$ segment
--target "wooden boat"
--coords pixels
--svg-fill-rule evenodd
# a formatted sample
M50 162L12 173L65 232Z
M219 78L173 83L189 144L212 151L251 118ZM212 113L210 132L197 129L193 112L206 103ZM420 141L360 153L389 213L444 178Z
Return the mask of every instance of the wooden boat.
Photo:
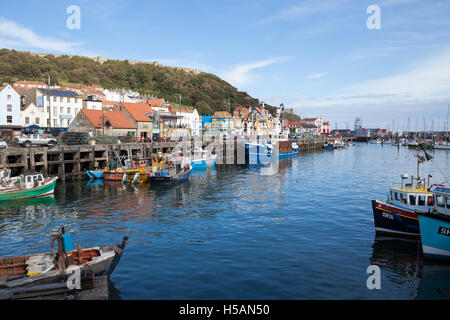
M0 299L25 299L36 298L44 296L51 296L57 293L62 294L84 289L81 285L82 282L100 276L105 276L110 277L120 261L129 238L125 236L117 246L102 246L83 249L79 246L78 249L72 250L71 238L62 228L61 232L53 236L51 241L52 249L52 253L46 253L33 255L14 257L9 257L0 259ZM72 282L72 278L76 280L77 273L79 276L79 284ZM54 241L58 241L58 251L53 248Z
M42 197L48 196L54 193L55 186L58 179L57 177L51 177L45 178L41 173L26 174L16 177L11 177L11 171L9 170L0 170L0 201L21 200Z
M103 172L103 176L105 181L112 181L121 182L124 178L125 171L121 168L118 168L114 170L110 170L108 169Z

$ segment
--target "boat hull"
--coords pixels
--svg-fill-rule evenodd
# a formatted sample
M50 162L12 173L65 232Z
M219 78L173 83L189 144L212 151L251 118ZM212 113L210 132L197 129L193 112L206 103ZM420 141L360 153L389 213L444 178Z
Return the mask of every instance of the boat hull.
M270 164L272 155L272 152L267 150L269 149L264 145L256 144L246 144L245 147L246 160L248 164L253 165L263 165Z
M87 174L89 178L94 179L103 179L104 177L103 171L99 171L87 170L86 173Z
M124 174L124 172L104 172L103 176L105 181L116 181L121 182L123 178Z
M376 234L379 235L384 235L396 237L403 237L416 239L420 237L420 229L417 214L413 211L398 207L379 200L372 200L372 204Z
M163 184L171 184L178 183L183 181L187 181L192 171L192 169L191 169L186 172L173 176L149 176L148 179L150 183Z
M54 194L54 190L56 185L57 178L52 178L52 179L43 185L43 186L30 189L22 190L18 190L7 192L0 192L0 201L22 200L35 198L44 197Z
M216 163L216 158L212 158L210 159L202 159L194 160L191 162L191 166L195 169L204 169L208 167L215 167Z
M418 214L421 233L421 239L424 256L427 259L450 260L450 218L436 215L426 214Z

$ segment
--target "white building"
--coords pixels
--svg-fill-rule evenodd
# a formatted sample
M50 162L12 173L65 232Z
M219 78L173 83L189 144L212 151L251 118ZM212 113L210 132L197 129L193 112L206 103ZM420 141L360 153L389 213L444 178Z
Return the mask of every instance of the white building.
M140 95L138 92L129 90L112 90L106 89L102 91L105 96L104 100L117 102L136 103L141 102Z
M36 92L36 106L39 108L43 108L44 112L48 114L45 125L48 127L57 128L68 128L71 122L83 107L83 101L81 96L74 92L70 91L58 90L38 89Z
M35 125L41 127L45 127L49 116L47 112L44 112L44 108L39 108L32 102L27 106L21 109L21 121L22 125L24 128Z
M177 125L190 129L191 129L193 137L194 136L199 136L201 132L201 122L200 117L197 110L195 109L184 109L180 110L174 110L176 115L182 117L177 120Z
M6 128L21 127L20 106L20 95L9 84L2 88L1 87L0 96L0 126Z

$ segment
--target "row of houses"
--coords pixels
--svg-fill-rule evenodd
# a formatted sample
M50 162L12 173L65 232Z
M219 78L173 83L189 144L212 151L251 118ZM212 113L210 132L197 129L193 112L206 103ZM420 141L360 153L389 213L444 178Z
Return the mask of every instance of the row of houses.
M204 132L231 135L243 135L262 134L269 129L279 131L284 130L300 134L305 133L318 135L331 133L329 123L320 118L304 119L300 122L291 122L281 116L281 112L273 117L265 107L236 107L232 115L226 111L218 111L213 115L200 117L196 109L192 108L176 108L164 100L153 97L142 97L136 92L124 90L106 90L98 85L85 86L83 85L49 86L42 82L20 81L10 85L6 84L0 88L0 128L2 136L14 136L22 134L22 129L31 128L37 128L49 131L57 129L64 131L85 132L92 135L131 136L141 139L164 137L187 137L197 136Z

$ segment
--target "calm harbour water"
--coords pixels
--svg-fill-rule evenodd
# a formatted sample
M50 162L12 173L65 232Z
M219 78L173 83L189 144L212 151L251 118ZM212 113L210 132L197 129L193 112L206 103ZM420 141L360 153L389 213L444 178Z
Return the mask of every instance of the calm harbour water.
M280 172L273 176L261 175L259 169L242 166L230 166L194 173L189 182L173 186L136 187L81 180L58 182L55 197L13 204L0 204L0 256L12 256L50 251L50 234L64 225L71 234L75 244L83 247L118 243L125 234L130 240L120 264L111 278L112 297L124 299L415 299L448 298L444 290L450 291L450 265L423 263L419 242L375 238L371 199L386 199L388 186L401 183L400 173L416 174L416 161L413 150L385 145L358 144L346 150L311 153L280 161ZM434 151L435 161L422 165L422 175L432 174L434 183L444 182L441 172L450 176L450 152ZM373 264L381 266L381 290L368 290L366 268Z

